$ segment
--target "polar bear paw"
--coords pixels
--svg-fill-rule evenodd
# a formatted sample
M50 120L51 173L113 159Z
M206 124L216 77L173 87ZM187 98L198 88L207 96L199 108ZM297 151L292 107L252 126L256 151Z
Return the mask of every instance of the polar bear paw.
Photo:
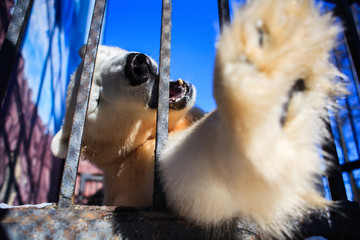
M312 107L320 109L325 105L324 96L339 94L334 86L334 77L340 75L335 67L329 62L330 52L335 47L335 37L341 29L340 25L335 24L331 13L321 14L319 10L311 0L255 0L248 3L236 12L232 24L226 28L221 35L218 45L215 72L214 93L218 106L226 111L233 112L243 109L247 111L252 108L259 111L248 111L254 114L269 110L277 111L276 121L282 126L293 120L301 109L291 102L298 92L312 91L319 95Z

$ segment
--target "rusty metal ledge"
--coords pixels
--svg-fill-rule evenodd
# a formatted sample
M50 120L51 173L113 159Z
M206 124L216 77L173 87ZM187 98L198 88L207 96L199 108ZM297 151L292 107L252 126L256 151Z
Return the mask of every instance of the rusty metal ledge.
M54 204L42 208L30 207L23 207L7 209L0 208L0 240L25 239L91 239L144 240L150 239L154 240L169 239L174 240L178 239L185 240L234 239L238 240L247 239L261 239L255 234L256 228L252 223L237 220L225 226L215 229L202 229L187 222L169 212L151 211L147 209L74 205L69 208L59 208ZM324 215L317 213L311 213L306 221L299 224L299 231L293 239L304 239L311 236L322 236L329 240L350 239L359 239L360 233L360 209L356 202L343 201L335 203L336 207ZM235 233L233 234L223 235L227 232Z
M76 205L69 209L59 209L55 204L44 208L26 207L7 209L0 209L0 218L1 222L0 229L0 233L1 239L59 239L123 239L119 236L113 235L111 220L112 212L115 208L113 207L80 206Z
M0 209L0 239L54 239L58 240L63 239L102 239L106 240L111 239L124 240L145 239L169 239L173 240L180 239L214 239L213 233L192 225L172 214L168 212L155 212L147 209L127 208L106 207L74 205L67 209L59 208L54 204L43 208L27 207L23 207L7 209ZM241 237L235 239L258 239L255 234L246 230L241 232ZM224 239L222 236L217 239Z

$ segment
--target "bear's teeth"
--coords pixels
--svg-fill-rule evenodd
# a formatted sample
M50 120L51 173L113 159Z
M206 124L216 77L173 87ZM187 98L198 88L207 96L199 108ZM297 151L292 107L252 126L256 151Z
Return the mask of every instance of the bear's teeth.
M180 78L178 80L180 86L183 86L184 85L184 81Z

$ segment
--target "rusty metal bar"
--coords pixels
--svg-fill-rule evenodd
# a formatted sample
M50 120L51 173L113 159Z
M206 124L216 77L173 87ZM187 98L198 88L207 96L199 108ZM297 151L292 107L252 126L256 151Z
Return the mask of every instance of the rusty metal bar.
M89 99L89 95L92 83L93 74L98 47L100 39L102 26L106 4L106 0L96 0L93 13L84 61L80 83L80 87L77 98L72 127L64 170L59 198L59 208L68 208L72 205L76 178L79 161L81 144L87 109Z
M158 165L159 156L167 140L168 132L169 97L170 66L171 40L171 32L172 22L171 18L172 12L172 0L163 0L162 5L161 38L160 52L159 73L159 95L157 117L157 123L155 153L155 162L154 181L153 204L153 208L159 210L165 208L165 199L163 191L160 180Z
M11 75L13 67L16 61L26 27L27 26L30 14L33 4L33 0L17 0L14 11L0 52L0 107L2 104L2 102L5 95L6 91Z
M230 23L230 17L229 4L228 0L218 0L218 8L219 18L220 30L222 31L225 25L229 23Z

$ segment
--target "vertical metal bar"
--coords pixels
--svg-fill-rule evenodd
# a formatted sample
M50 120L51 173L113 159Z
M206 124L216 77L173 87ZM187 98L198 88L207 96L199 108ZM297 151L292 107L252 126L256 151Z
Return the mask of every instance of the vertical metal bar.
M341 170L334 140L334 138L329 119L328 115L326 121L326 126L327 130L329 133L329 138L327 142L322 144L322 148L325 153L324 157L327 161L331 162L332 166L328 169L327 174L332 200L346 200L347 198L346 192L343 179Z
M338 129L343 152L345 161L345 163L349 163L350 162L348 158L348 153L347 149L346 142L343 131L342 126L341 120L339 116L337 116L336 119L338 125ZM353 171L348 171L350 182L352 192L354 200L355 201L359 201L359 193L354 176L352 172Z
M102 26L106 4L106 0L96 0L95 3L90 29L81 77L79 90L76 102L72 128L69 143L62 181L59 198L59 208L68 208L72 205L76 178L79 161L81 144L87 109L92 82L93 74L98 47L100 39Z
M17 57L18 52L20 48L25 30L28 23L29 18L33 4L33 0L18 0L15 6L15 8L0 52L0 106L1 106L9 82L13 67Z
M230 23L230 17L229 4L228 0L218 0L218 11L219 17L220 31L222 31L225 25L229 23Z
M162 5L161 38L160 54L159 73L159 95L157 117L156 143L155 148L155 164L154 181L153 204L153 208L159 210L165 208L166 204L163 190L161 185L158 167L158 162L160 154L167 140L168 132L169 97L170 66L171 40L171 32L172 22L171 18L172 10L172 0L163 0Z
M357 76L360 76L360 41L356 26L350 6L347 0L337 0L336 3L336 12L341 18L343 22L344 26L344 32L346 39L347 44L350 50L350 54L356 71ZM359 80L357 78L356 84L359 84Z

